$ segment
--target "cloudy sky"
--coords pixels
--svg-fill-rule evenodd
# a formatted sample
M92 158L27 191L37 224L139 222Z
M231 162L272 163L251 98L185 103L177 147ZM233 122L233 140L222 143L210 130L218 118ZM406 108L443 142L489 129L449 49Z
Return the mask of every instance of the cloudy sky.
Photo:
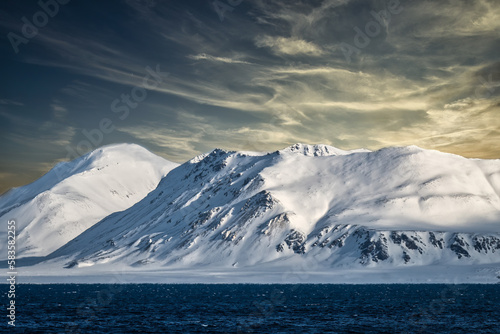
M0 192L33 181L60 161L71 159L99 146L119 142L137 143L170 160L180 162L217 147L238 150L274 150L297 142L329 144L344 149L413 145L479 158L500 158L500 7L497 0L264 0L185 0L181 1L141 0L82 1L47 0L46 14L36 1L7 1L0 3Z

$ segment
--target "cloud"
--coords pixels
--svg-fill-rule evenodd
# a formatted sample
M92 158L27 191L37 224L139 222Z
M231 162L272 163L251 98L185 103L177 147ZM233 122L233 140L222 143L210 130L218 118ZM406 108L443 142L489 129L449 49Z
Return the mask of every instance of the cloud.
M199 131L179 130L168 129L152 125L122 128L121 131L135 137L136 139L157 147L154 152L170 160L182 163L190 159L199 154L207 152L215 148L222 148L230 150L252 150L263 151L272 150L284 147L296 142L301 141L300 138L286 130L269 124L261 124L261 128L247 127L225 128L222 126L198 123L192 125Z
M126 127L120 129L120 131L126 133L139 140L158 147L158 149L153 151L172 161L179 162L183 162L188 160L200 153L195 146L200 138L200 134L195 134L188 131L181 131L164 128L160 128L153 126L144 126Z
M206 60L214 62L218 62L230 64L252 64L250 63L245 61L234 59L222 57L218 57L209 55L203 53L201 54L194 55L190 55L186 56L190 59L197 60Z
M332 21L332 19L336 19L340 16L337 10L345 7L352 0L335 0L313 1L272 2L263 0L256 0L255 4L258 9L255 15L259 23L270 26L279 30L287 30L289 36L299 38L302 36L308 36L312 38L317 38L321 35L327 32L328 21ZM284 26L289 29L283 29Z
M75 107L71 100L95 102L98 95L105 103L94 108L108 113L110 101L142 83L146 66L155 67L158 63L162 70L170 73L159 86L148 91L148 99L141 104L143 116L135 122L119 124L118 134L131 136L146 145L151 144L173 161L184 161L199 153L217 146L225 148L271 150L297 142L324 143L347 148L365 147L372 149L393 145L417 145L475 156L500 156L495 141L499 139L497 115L499 110L500 80L498 69L500 10L493 1L477 0L468 2L402 1L403 11L391 18L390 25L377 34L349 65L339 48L341 42L353 43L354 27L364 28L367 22L374 19L370 12L384 10L386 1L334 0L314 1L294 0L285 2L253 0L229 13L221 24L216 13L206 11L210 6L189 6L175 3L127 0L132 14L128 23L97 36L97 31L54 29L48 26L36 39L48 54L23 54L25 62L57 68L73 77L70 85L63 89L64 97L50 97L52 117L39 135L43 142L61 145L70 141L82 125L69 123ZM20 144L36 128L20 124L22 137L13 137ZM59 136L49 136L51 131L60 132ZM124 138L113 134L109 140ZM122 34L115 34L115 29L121 28Z
M0 105L6 105L19 106L23 106L24 104L20 102L15 101L7 99L0 99Z
M414 144L426 148L437 149L471 157L484 158L495 158L500 156L500 149L494 143L500 132L500 121L497 116L500 109L498 105L492 105L490 101L482 99L466 98L449 103L426 111L426 122L403 127L402 131L387 131L378 135L381 146L393 145L398 142L400 146Z
M62 104L62 102L56 99L55 99L51 105L50 106L52 109L54 118L58 119L62 119L66 116L68 111L66 107Z
M320 56L325 52L318 46L311 42L295 38L278 37L274 37L266 35L264 36L260 36L255 39L255 45L260 48L267 47L271 49L275 54L282 55L299 55Z
M16 144L26 148L29 151L34 150L59 152L63 153L65 146L70 144L76 133L76 129L72 126L70 126L54 121L49 121L39 122L29 118L0 111L0 117L4 117L11 122L11 126L17 130L5 137L5 140Z
M441 38L472 36L481 36L493 34L500 28L500 8L494 1L486 0L467 1L469 2L443 2L435 3L431 2L413 3L410 10L412 18L412 22L424 22L426 24L414 25L414 34L418 37L436 38L443 39Z

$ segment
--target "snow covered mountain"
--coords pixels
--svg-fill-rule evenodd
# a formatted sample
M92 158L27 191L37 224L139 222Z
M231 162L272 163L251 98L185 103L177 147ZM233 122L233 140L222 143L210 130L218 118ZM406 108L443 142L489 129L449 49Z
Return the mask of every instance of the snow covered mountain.
M178 165L159 157L136 144L117 144L103 147L73 161L60 163L38 180L28 185L13 189L0 198L0 221L7 226L7 220L15 219L17 233L16 254L18 258L29 256L45 256L62 246L105 217L114 212L125 210L142 199L157 186L162 177ZM7 243L0 243L0 253L2 258L7 256ZM0 230L0 239L7 240L6 227Z
M218 149L195 158L170 171L153 191L142 200L124 211L111 214L47 257L47 262L57 267L94 269L124 267L140 270L215 268L226 270L249 268L295 267L305 263L317 263L316 269L330 271L345 268L384 268L432 265L458 265L491 264L500 270L500 160L478 160L414 147L388 148L373 152L364 150L344 151L328 146L298 144L273 153L231 152Z

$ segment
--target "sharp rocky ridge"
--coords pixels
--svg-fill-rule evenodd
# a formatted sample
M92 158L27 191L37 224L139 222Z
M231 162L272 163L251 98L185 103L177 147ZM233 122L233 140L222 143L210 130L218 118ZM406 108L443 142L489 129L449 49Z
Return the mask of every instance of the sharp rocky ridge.
M171 170L147 196L125 210L108 215L43 259L51 263L59 263L69 269L93 266L126 265L132 268L193 268L200 267L227 268L251 268L266 264L292 266L304 261L315 261L322 268L391 267L405 266L491 264L500 264L500 161L471 159L412 146L388 148L372 152L367 150L344 151L327 145L296 144L280 151L266 153L225 151L220 148L199 156Z

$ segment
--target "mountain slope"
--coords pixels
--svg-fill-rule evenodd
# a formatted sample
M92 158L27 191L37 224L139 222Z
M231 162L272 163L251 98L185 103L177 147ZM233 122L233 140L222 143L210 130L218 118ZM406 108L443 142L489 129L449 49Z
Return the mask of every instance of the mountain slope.
M57 249L111 213L126 209L140 200L156 187L161 178L178 165L157 156L138 145L130 144L120 144L103 147L73 161L60 163L41 178L31 184L11 190L0 198L0 219L7 225L7 220L15 219L17 234L17 257L36 256L44 256ZM1 243L0 248L1 256L6 256L6 243ZM5 229L0 230L0 237L6 240Z
M217 268L248 267L270 264L293 266L302 261L321 263L321 268L368 266L387 266L445 264L500 263L500 161L475 160L415 147L388 148L373 152L363 150L344 151L323 145L297 145L273 153L229 152L218 149L195 158L171 171L149 195L127 210L110 215L51 255L51 261L64 263L68 268L116 264L144 267L193 268L201 266Z

